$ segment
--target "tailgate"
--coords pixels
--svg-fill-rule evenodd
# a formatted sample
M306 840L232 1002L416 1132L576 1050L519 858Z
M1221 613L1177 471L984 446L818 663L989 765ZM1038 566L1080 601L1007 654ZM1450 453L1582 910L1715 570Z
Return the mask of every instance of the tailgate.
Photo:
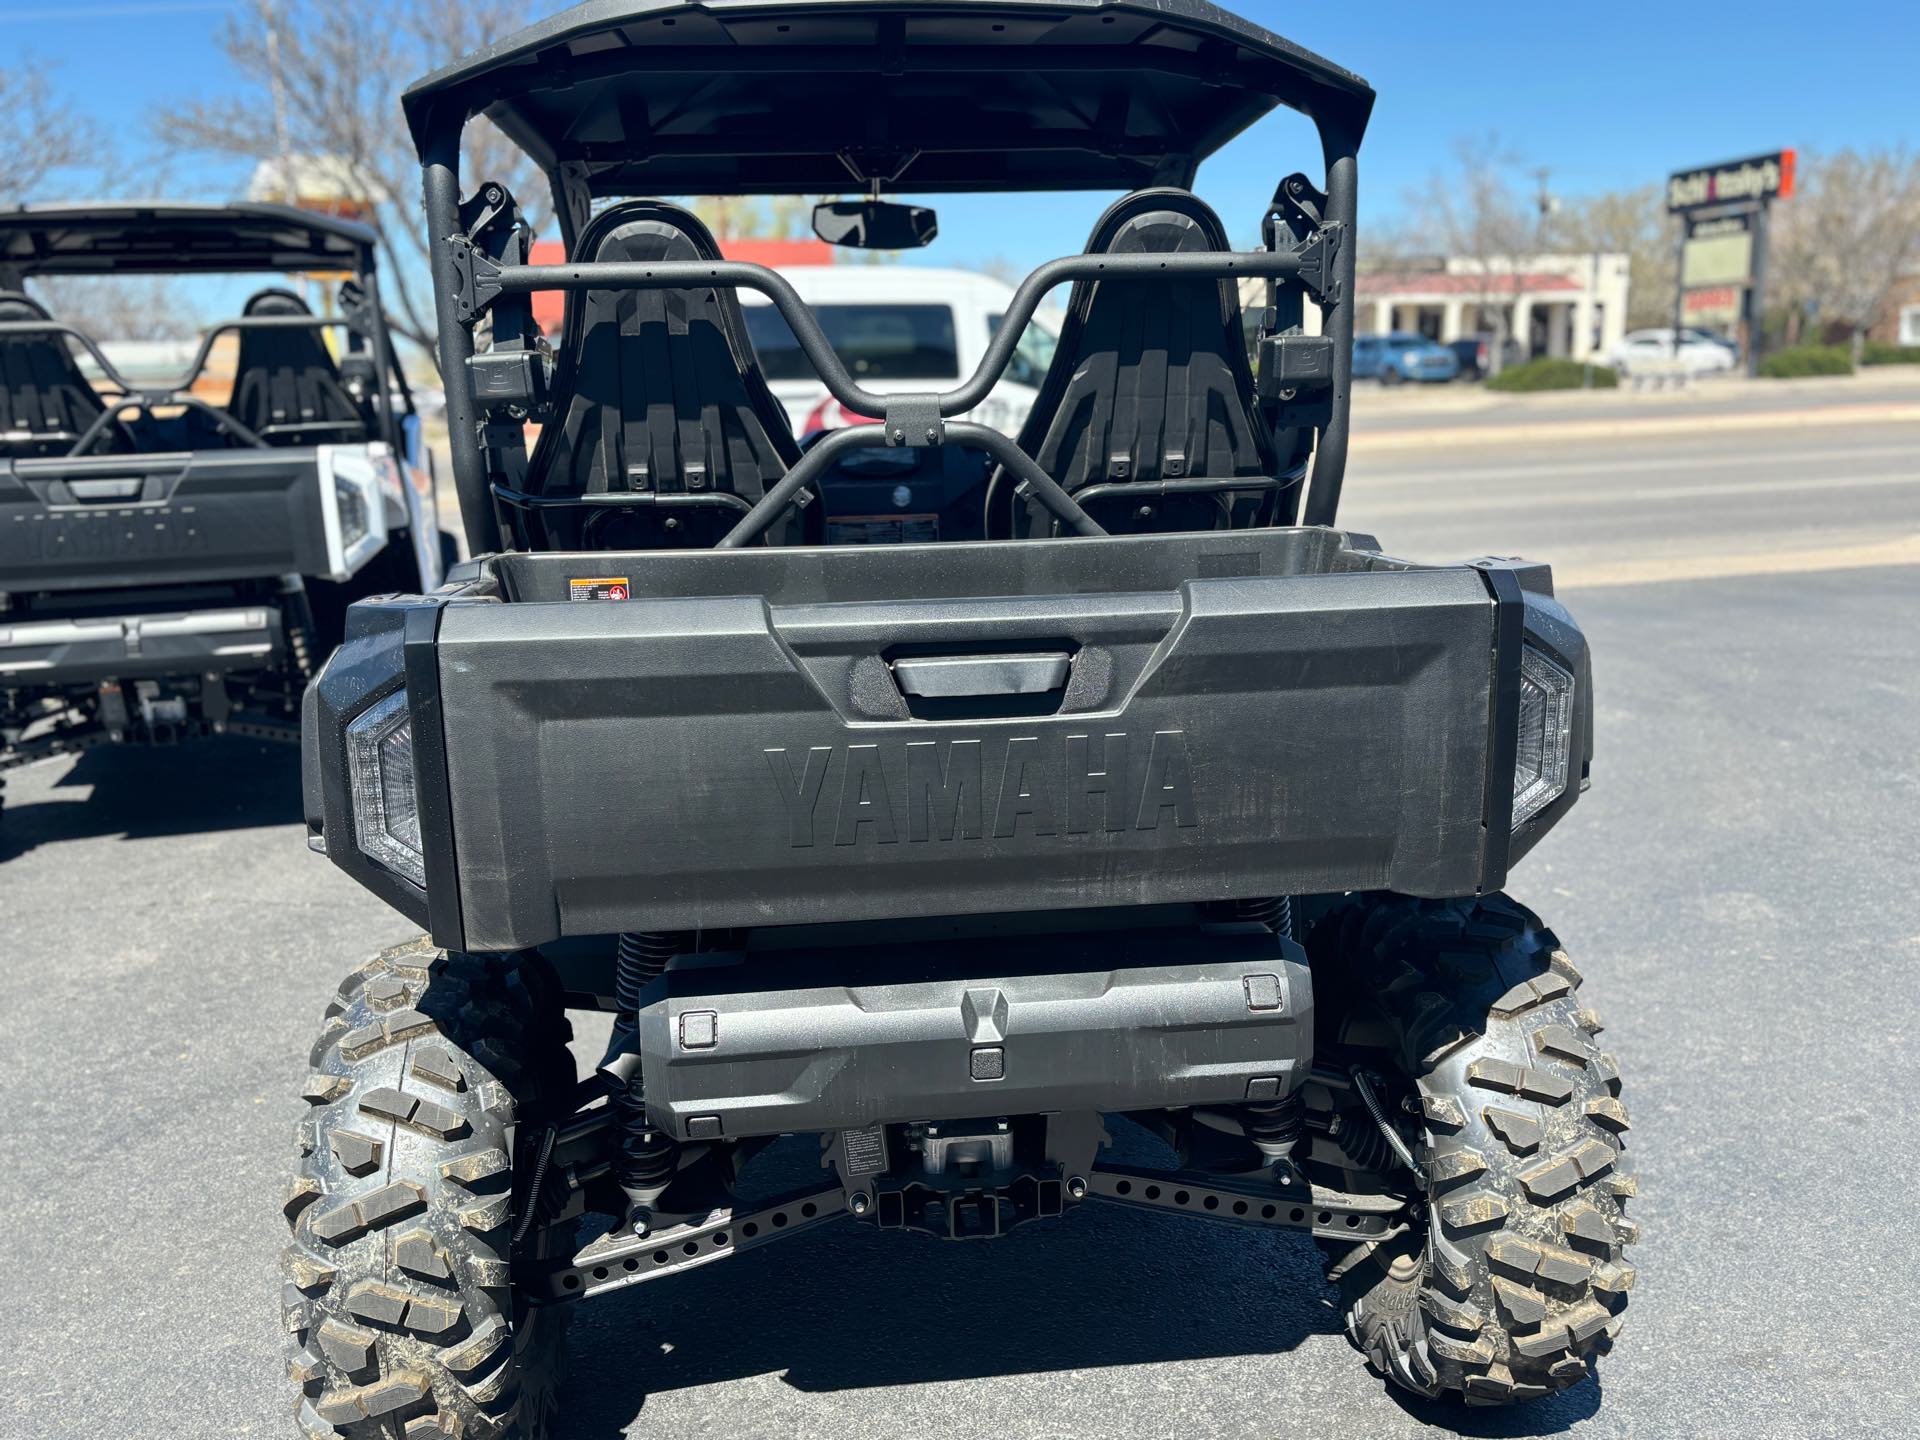
M115 455L0 462L0 590L51 591L234 580L291 574L322 575L330 569L315 451L252 450L151 455Z
M1425 895L1474 894L1482 882L1495 607L1478 572L1443 569L1204 578L1124 593L783 604L726 595L602 603L451 604L441 614L438 656L453 835L466 946L499 951L567 935L1192 901L1378 887Z

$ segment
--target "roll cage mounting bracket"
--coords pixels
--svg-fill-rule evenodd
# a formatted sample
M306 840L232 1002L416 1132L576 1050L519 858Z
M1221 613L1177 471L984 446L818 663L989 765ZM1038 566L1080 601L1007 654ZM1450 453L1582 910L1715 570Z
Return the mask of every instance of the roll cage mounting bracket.
M1309 235L1295 247L1293 253L1299 256L1300 264L1297 279L1310 296L1320 305L1329 306L1340 303L1342 290L1335 262L1345 236L1345 227L1335 222L1323 222L1315 227Z

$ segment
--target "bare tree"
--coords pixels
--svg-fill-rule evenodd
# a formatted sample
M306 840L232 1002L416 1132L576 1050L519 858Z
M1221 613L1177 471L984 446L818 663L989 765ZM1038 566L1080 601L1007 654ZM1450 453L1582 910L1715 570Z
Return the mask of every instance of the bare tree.
M707 196L694 198L691 208L721 242L742 239L792 239L807 232L813 201L799 196L749 197L736 196Z
M113 276L51 276L34 279L31 291L55 316L101 342L179 339L196 331L201 321L177 282L163 275L117 275Z
M100 146L94 131L48 83L45 66L28 55L0 65L0 203L17 203L46 197L47 182L59 174L96 165Z
M124 193L133 169L48 81L48 67L30 55L0 70L0 204L63 199L78 191L94 196ZM34 277L30 289L57 317L95 336L118 339L160 339L192 328L174 288L161 277ZM20 275L0 273L0 289L23 283ZM152 172L142 169L151 190Z
M526 18L525 7L500 0L396 0L389 5L279 6L272 0L249 0L224 24L217 41L245 87L235 94L184 101L163 110L157 127L180 152L293 165L294 156L316 162L348 184L382 241L382 285L395 330L432 353L436 337L418 167L398 101L412 79L514 28ZM469 180L492 179L506 183L539 229L550 210L547 186L530 160L483 119L467 127L462 171Z
M1857 364L1869 329L1883 316L1898 279L1920 265L1920 158L1903 148L1863 152L1847 149L1823 156L1801 155L1796 196L1773 207L1772 286L1779 299L1798 308L1812 301L1823 321L1847 328Z
M1628 310L1624 321L1628 330L1671 325L1672 299L1676 282L1675 223L1666 211L1664 186L1650 185L1568 200L1554 217L1551 228L1556 246L1586 252L1626 254L1630 265Z
M1452 169L1434 174L1425 187L1408 196L1408 208L1417 219L1417 232L1433 237L1432 249L1468 263L1467 274L1483 323L1490 318L1494 330L1489 369L1496 373L1502 364L1518 300L1526 284L1524 257L1538 248L1540 224L1536 210L1521 199L1510 178L1516 161L1493 132L1483 137L1456 140ZM1403 232L1397 239L1402 248L1412 242L1412 236Z

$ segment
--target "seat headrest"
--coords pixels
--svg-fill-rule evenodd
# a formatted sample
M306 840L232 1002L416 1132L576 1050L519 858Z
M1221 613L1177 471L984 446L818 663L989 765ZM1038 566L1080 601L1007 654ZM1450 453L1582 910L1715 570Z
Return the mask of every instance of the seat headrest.
M52 317L45 307L28 295L15 291L0 291L0 322L34 320L50 321Z
M708 228L690 211L666 201L644 199L622 202L603 211L583 229L576 247L584 260L599 262L686 260L721 260L720 247Z
M616 522L601 511L563 540L542 539L563 548L696 546L712 544L736 521L741 506L698 503L707 496L726 495L751 504L799 460L787 414L765 383L732 288L697 284L681 290L588 289L570 296L555 369L556 421L544 426L529 464L529 488L541 495L590 496L616 491L652 491L676 499L674 515L634 508ZM719 246L701 220L680 206L651 198L614 204L591 219L574 242L573 255L585 263L713 262L722 259Z
M1225 229L1214 210L1188 191L1162 188L1136 192L1113 204L1096 225L1087 247L1088 252L1108 254L1205 252L1229 249Z
M280 287L270 287L251 296L244 304L242 314L246 316L310 316L313 312L298 294Z

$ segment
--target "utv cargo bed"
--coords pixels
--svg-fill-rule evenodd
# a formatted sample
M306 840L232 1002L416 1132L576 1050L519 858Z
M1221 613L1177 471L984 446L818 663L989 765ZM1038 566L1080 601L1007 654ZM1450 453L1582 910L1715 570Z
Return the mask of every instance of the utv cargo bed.
M435 597L360 605L348 644L309 696L309 734L343 746L345 725L406 673L427 880L424 893L355 854L346 775L323 795L317 753L309 753L309 821L335 858L426 921L440 943L497 952L578 935L1219 900L1376 887L1440 897L1497 888L1506 873L1513 770L1513 715L1525 618L1537 603L1510 567L1418 568L1380 557L1333 530L1281 529L1083 542L490 557Z

